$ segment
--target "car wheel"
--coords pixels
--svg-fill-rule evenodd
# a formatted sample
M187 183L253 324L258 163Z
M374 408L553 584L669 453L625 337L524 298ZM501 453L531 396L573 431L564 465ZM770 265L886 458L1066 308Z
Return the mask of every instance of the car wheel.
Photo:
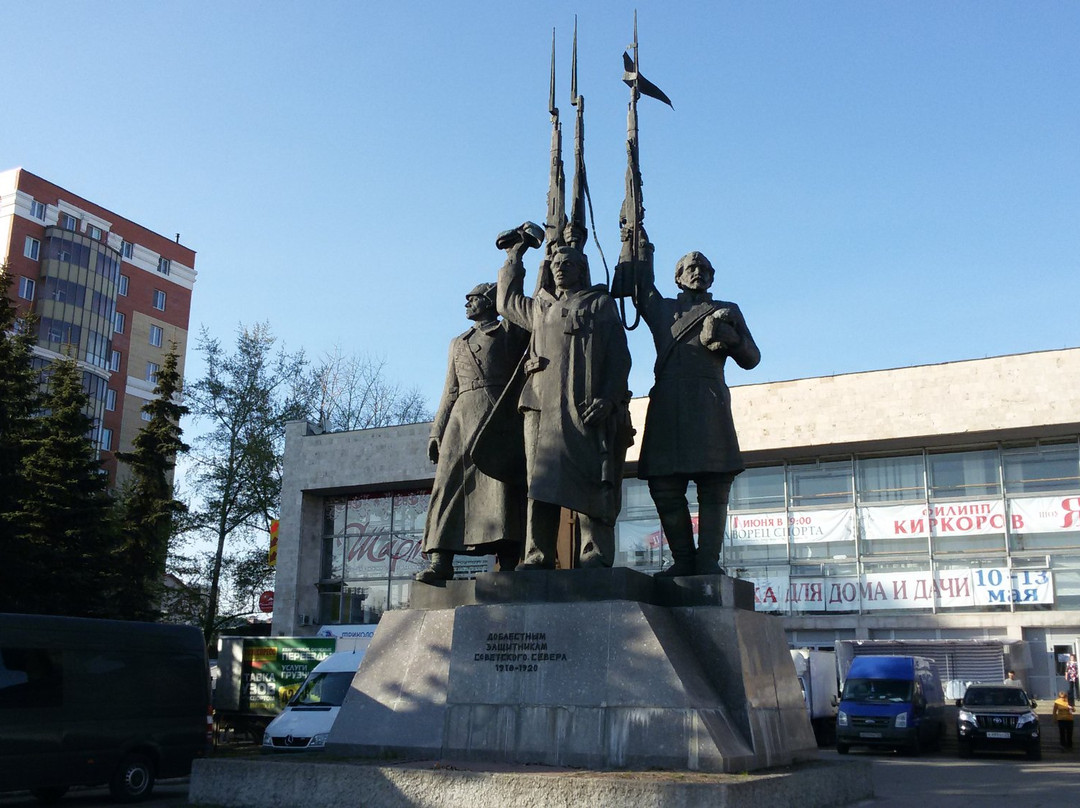
M958 743L958 756L962 758L970 758L973 752L972 745L970 741L959 740Z
M836 746L836 750L838 754L844 755L848 754L850 748L849 744L845 742L837 741Z
M129 754L122 761L115 773L110 783L110 791L117 800L125 802L133 802L146 798L151 792L154 785L155 775L152 762L145 755L137 754Z
M58 802L68 790L68 786L51 786L31 789L32 796L39 802L43 804L50 804Z
M1029 746L1027 750L1027 758L1034 760L1040 760L1042 756L1041 744L1036 743Z

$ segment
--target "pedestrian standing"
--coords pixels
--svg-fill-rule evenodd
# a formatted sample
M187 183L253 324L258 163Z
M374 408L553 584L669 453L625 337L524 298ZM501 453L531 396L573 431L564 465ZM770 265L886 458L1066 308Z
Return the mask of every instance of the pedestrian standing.
M1060 745L1063 750L1072 750L1073 740L1074 709L1069 703L1065 691L1060 691L1053 705L1053 718L1058 724Z

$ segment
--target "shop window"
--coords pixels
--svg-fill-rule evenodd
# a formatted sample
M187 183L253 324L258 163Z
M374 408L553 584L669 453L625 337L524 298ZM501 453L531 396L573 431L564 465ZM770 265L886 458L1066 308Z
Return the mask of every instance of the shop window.
M985 450L928 455L930 496L934 499L973 497L991 497L1000 496L1000 470L997 450Z
M859 502L882 502L922 501L926 498L924 457L920 454L900 457L860 458L857 462L857 489Z
M783 509L785 505L785 472L783 466L748 468L735 478L730 495L730 510L750 510Z
M827 505L852 504L852 465L850 460L844 460L794 465L788 467L789 481L790 505L794 508Z
M1002 454L1006 494L1034 494L1064 491L1074 491L1080 487L1080 451L1075 443L1004 450Z

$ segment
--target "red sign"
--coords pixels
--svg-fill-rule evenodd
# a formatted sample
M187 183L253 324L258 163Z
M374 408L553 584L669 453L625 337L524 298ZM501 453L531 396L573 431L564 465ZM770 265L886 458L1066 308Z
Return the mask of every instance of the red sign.
M258 605L261 612L268 613L272 613L274 606L274 590L269 590L263 592L260 596Z

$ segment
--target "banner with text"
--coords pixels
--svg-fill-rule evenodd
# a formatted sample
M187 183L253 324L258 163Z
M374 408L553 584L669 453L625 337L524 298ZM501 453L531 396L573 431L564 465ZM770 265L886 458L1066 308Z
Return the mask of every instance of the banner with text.
M796 543L819 543L853 541L855 537L854 529L855 525L853 509L845 508L786 513L782 511L766 513L740 514L730 514L727 525L728 537L733 544L759 544L786 543L789 537Z
M1047 570L1014 570L1010 573L1006 567L956 570L940 570L935 574L923 572L871 573L859 577L791 578L781 575L751 579L755 585L755 607L757 611L802 613L807 612L843 612L900 609L958 608L1014 604L1021 605L1045 605L1054 603L1053 574Z

